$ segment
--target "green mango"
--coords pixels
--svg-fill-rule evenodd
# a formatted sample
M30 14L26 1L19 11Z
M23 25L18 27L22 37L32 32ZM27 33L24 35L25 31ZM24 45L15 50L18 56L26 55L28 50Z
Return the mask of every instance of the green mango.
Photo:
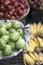
M20 37L19 33L17 32L12 33L10 35L10 39L14 41L17 41Z
M24 32L22 29L17 29L17 30L21 37L22 36L23 38Z
M26 43L25 40L20 38L16 43L16 48L19 49L24 48Z
M4 55L10 55L12 53L12 49L10 45L6 45L6 46L3 51L4 53Z
M20 28L21 26L19 22L17 21L16 21L12 23L13 28L16 29Z
M15 49L15 42L9 41L8 40L8 44L12 47L10 48Z
M9 40L9 35L3 35L1 38L5 40L6 44Z
M6 43L4 39L0 38L0 49L4 49L6 45Z

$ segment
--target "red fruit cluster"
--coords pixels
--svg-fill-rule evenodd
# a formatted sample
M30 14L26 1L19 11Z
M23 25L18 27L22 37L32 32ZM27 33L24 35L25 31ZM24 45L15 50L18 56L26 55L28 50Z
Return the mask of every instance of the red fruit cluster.
M28 4L27 0L0 0L0 19L18 19L19 18L27 12Z

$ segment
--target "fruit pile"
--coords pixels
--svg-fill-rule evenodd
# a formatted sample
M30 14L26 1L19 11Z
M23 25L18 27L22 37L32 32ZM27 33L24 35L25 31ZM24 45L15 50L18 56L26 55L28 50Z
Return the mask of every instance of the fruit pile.
M22 0L24 1L20 0L0 0L0 19L12 19L12 20L20 18L22 15L26 14L28 6L28 4L27 0Z
M41 2L41 0L28 0L30 4L31 7L34 8L40 8Z
M39 37L35 37L31 36L30 39L29 43L27 48L25 48L23 55L24 64L27 65L41 65L42 64L43 65L43 52L42 54L43 50L43 39L42 39Z
M31 24L30 27L30 33L34 35L38 35L43 36L43 24L39 23L38 24L34 23L35 24Z
M13 52L11 51L16 49L17 50L18 50L22 48L24 48L25 44L25 40L23 39L24 33L24 32L21 28L21 26L19 22L18 21L11 23L12 22L7 22L2 24L1 22L0 25L0 55L1 57L3 53L5 55L9 55Z

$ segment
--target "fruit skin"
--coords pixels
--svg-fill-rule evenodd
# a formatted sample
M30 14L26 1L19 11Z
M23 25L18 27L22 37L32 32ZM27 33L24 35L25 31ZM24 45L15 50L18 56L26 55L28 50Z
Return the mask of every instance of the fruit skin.
M6 43L4 39L0 38L0 49L4 49L6 45Z
M0 50L0 58L2 55L2 50Z
M12 50L16 49L15 48L15 42L12 42L11 40L7 42L9 43L8 44L11 46Z
M36 59L36 61L39 61L39 55L35 52L34 51L34 55Z
M22 36L23 38L24 33L22 29L17 29L17 30L21 37Z
M16 48L19 49L24 48L25 44L26 44L24 39L20 38L16 43Z
M13 27L13 28L17 29L21 27L20 23L16 21L15 22L14 21L12 25Z
M9 22L7 22L5 23L6 29L10 29L12 26L13 25Z
M24 61L28 64L32 65L33 64L34 65L35 63L33 59L26 53L22 56L24 57Z
M3 27L1 27L0 30L0 35L4 35L10 33Z
M6 46L3 51L4 53L4 55L10 55L12 52L11 46L10 45L6 45Z
M9 39L9 35L4 35L1 37L4 41L5 39L6 44L7 43Z
M29 45L26 49L27 52L34 52L34 47L33 47Z
M43 40L39 37L37 37L39 44L40 47L43 48Z
M12 28L8 31L11 33L15 32L16 30Z
M29 52L30 57L35 61L36 61L35 55L33 53Z
M15 33L11 33L10 38L11 40L15 41L19 40L20 36L18 32L13 32Z

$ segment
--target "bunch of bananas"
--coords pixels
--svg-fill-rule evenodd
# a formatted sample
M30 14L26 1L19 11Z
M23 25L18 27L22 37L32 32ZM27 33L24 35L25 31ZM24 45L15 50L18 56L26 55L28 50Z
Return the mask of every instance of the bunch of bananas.
M42 39L39 37L32 37L31 35L29 43L27 48L25 48L25 53L24 51L23 56L24 64L27 65L25 64L32 65L36 65L34 64L38 65L42 65L41 64L43 65L43 52L42 54L43 48L43 39Z
M31 34L38 35L36 34L40 35L43 35L43 24L39 23L38 24L34 23L30 25L30 30Z

